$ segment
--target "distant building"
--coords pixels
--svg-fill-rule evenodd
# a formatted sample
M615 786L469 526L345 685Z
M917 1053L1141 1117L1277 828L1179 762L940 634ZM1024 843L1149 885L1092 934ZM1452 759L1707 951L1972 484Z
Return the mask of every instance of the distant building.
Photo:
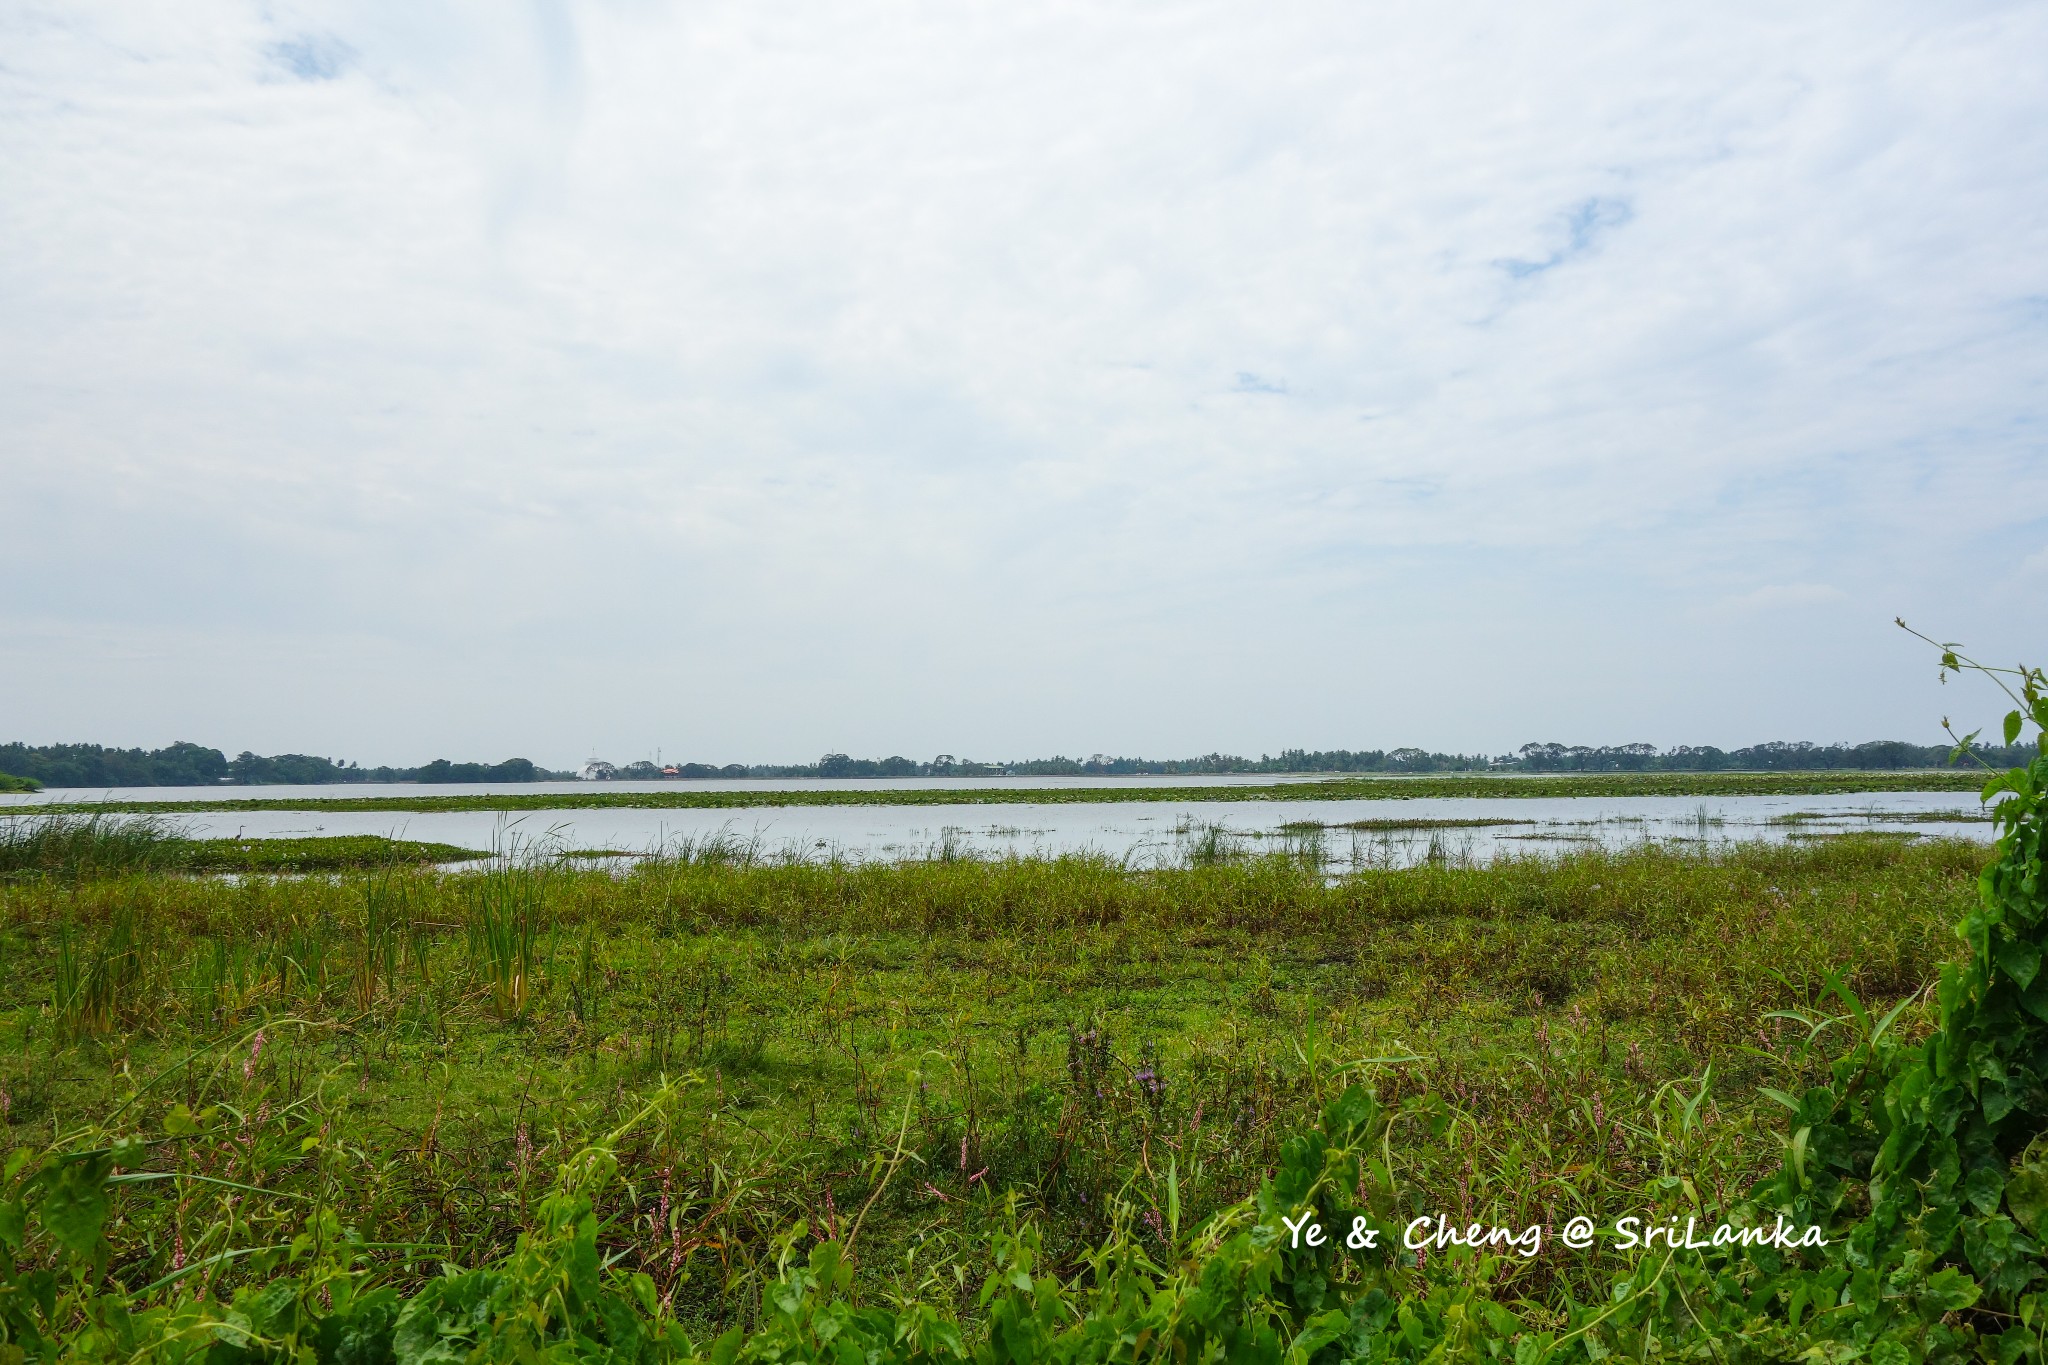
M580 780L592 781L615 780L619 776L617 768L609 762L593 757L583 766L578 775Z

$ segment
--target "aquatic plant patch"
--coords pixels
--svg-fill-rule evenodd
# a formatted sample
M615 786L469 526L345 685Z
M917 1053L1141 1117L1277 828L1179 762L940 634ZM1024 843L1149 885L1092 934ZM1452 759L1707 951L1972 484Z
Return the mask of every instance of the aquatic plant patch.
M85 815L39 814L0 817L0 879L67 879L117 877L149 872L194 874L243 873L303 873L465 861L487 856L477 851L443 843L411 841L371 835L257 839L191 839L175 824L158 817L128 818L96 811Z
M744 791L657 787L621 790L596 783L588 790L447 796L398 794L324 798L225 798L54 803L36 807L44 811L160 814L249 811L495 811L622 808L729 809L822 806L931 806L1100 804L1134 802L1179 804L1225 801L1372 801L1429 798L1511 798L1781 795L1833 795L1909 791L1974 791L1981 782L1967 771L1930 769L1895 772L1624 773L1573 775L1460 775L1390 776L1250 785L1035 787L1021 785L935 789L816 788Z

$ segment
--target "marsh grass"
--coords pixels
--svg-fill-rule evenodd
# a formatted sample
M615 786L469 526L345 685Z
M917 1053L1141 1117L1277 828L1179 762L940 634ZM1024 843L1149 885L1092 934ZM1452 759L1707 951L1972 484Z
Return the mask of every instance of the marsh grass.
M1526 819L1416 817L1412 818L1364 819L1344 822L1292 821L1280 825L1281 831L1334 830L1401 833L1435 830L1489 828L1528 825L1536 822Z
M518 862L507 859L486 872L466 880L463 886L466 901L464 922L471 969L486 986L494 1015L502 1021L523 1018L534 990L538 951L546 913L548 866L535 861Z
M410 881L394 875L387 867L365 876L359 884L363 902L362 939L350 974L352 1002L360 1013L369 1013L377 1003L380 987L388 989L396 984L404 952L406 932L412 927Z
M392 866L476 862L488 856L476 850L438 842L411 841L373 835L290 838L191 840L171 850L175 868L188 873L288 874L373 869Z
M125 1008L132 1012L142 980L142 952L136 936L133 912L123 907L110 915L100 932L88 937L68 924L59 925L54 990L50 1007L61 1037L72 1041L111 1032Z
M192 839L183 827L164 818L95 812L82 815L58 814L0 815L0 881L30 878L93 879L140 873L302 873L475 860L484 855L452 845L370 836L262 839Z
M1768 826L1795 826L1817 823L1840 824L1853 820L1861 820L1866 823L1990 824L1996 817L1987 809L1956 809L1917 811L1867 809L1859 812L1792 812L1768 816L1764 822Z
M858 1274L875 1289L951 1297L969 1314L981 1247L1013 1192L1043 1225L1049 1264L1075 1270L1122 1200L1164 1210L1168 1170L1188 1224L1253 1189L1294 1133L1347 1081L1368 1078L1403 1115L1390 1148L1405 1203L1516 1225L1671 1203L1681 1173L1708 1203L1778 1158L1776 1116L1759 1085L1799 1094L1831 1052L1785 1012L1828 1018L1829 970L1874 1006L1913 997L1956 950L1949 928L1973 896L1981 844L1865 839L1504 859L1483 868L1441 860L1332 878L1300 849L1248 853L1218 835L1214 859L1157 869L1090 857L854 863L767 855L747 839L678 840L627 870L505 859L464 871L400 866L300 879L204 879L155 873L11 882L0 894L0 1147L44 1141L127 1105L153 1126L195 1133L164 1151L175 1169L262 1187L231 1206L208 1185L124 1190L115 1271L144 1284L209 1246L266 1244L317 1193L369 1241L431 1247L387 1267L400 1279L506 1251L553 1164L685 1069L705 1075L660 1133L628 1143L602 1254L648 1274L676 1310L707 1325L743 1317L783 1230L800 1218L843 1235L865 1205ZM1510 1269L1512 1293L1543 1296L1569 1262ZM353 1155L319 1171L299 1151L318 1132Z
M17 879L26 876L90 877L173 867L185 842L180 828L164 818L126 817L96 812L88 815L0 816L0 878Z

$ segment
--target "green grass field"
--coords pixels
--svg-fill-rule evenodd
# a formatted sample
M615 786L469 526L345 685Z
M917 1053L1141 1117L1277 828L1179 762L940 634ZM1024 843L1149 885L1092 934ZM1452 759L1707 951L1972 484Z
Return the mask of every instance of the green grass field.
M1951 927L1974 901L1983 844L1845 837L1792 846L1597 854L1326 877L1283 855L1145 872L1090 859L878 865L756 863L723 846L626 870L530 865L464 873L397 867L314 877L214 879L154 870L27 877L0 886L0 1150L126 1123L178 1137L169 1161L193 1179L127 1187L111 1231L113 1273L135 1286L223 1248L286 1242L316 1195L365 1241L411 1248L366 1254L401 1284L507 1252L563 1156L637 1110L666 1077L701 1077L654 1124L625 1137L601 1252L640 1271L684 1321L713 1327L751 1315L778 1236L798 1220L844 1239L859 1218L858 1282L974 1310L990 1232L1021 1206L1039 1220L1049 1265L1075 1273L1121 1199L1159 1210L1168 1181L1187 1221L1246 1196L1343 1085L1364 1079L1405 1112L1387 1148L1407 1205L1518 1225L1731 1196L1781 1159L1780 1110L1758 1088L1800 1093L1839 1037L1788 1016L1840 1014L1828 971L1874 1007L1914 997L1959 950ZM1507 1266L1507 1293L1535 1300L1589 1289L1568 1260ZM267 1269L259 1258L208 1268L219 1289Z

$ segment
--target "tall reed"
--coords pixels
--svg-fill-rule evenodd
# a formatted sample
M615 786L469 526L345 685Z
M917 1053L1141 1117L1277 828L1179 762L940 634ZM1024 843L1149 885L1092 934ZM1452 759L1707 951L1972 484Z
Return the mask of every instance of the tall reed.
M0 881L49 876L72 880L111 873L165 869L175 865L184 843L183 830L168 821L147 817L126 817L96 813L87 815L0 816Z
M391 868L372 871L359 885L363 903L363 936L350 977L351 999L358 1010L366 1012L375 1007L381 982L388 988L395 982L406 945L406 935L410 928L410 884Z
M103 932L90 943L80 944L78 930L68 922L59 927L52 1008L61 1034L74 1040L110 1032L125 1009L133 1011L143 979L142 949L136 937L132 910L117 907Z
M503 861L491 870L465 880L467 906L465 926L471 968L489 988L493 1012L501 1019L516 1019L525 1015L533 993L538 940L543 927L549 870L544 864Z

